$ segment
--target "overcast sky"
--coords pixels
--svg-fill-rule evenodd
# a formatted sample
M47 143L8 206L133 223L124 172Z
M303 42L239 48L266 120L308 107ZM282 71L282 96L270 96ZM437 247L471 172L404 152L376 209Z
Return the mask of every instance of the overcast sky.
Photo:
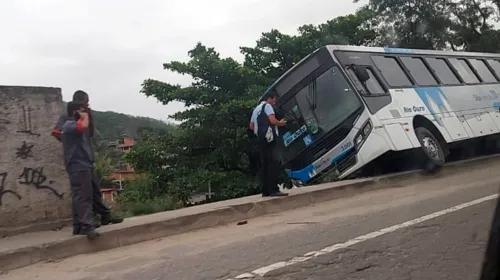
M70 100L73 92L80 88L90 93L92 108L99 110L109 110L133 115L146 116L164 120L171 114L184 108L181 104L161 105L151 98L147 98L140 93L142 80L152 78L172 83L189 84L189 78L170 73L162 68L162 63L174 60L187 61L187 52L199 41L208 46L213 46L223 56L230 56L242 61L238 46L252 46L261 33L274 28L286 33L294 33L298 26L309 23L318 24L338 16L354 12L359 5L353 4L351 0L244 0L67 0L0 0L0 85L54 86L62 88L64 100Z

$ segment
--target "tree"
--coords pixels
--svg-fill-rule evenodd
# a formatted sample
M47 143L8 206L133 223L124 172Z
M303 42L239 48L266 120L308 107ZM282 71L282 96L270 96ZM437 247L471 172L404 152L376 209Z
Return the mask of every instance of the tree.
M463 0L458 2L453 6L454 18L453 32L456 33L451 43L455 49L460 47L464 50L469 51L498 52L500 44L498 30L495 30L493 22L498 20L497 16L499 11L498 1L480 0Z
M480 0L371 0L363 9L372 11L374 22L378 22L379 36L379 41L382 45L398 47L424 49L445 49L473 51L497 52L500 45L499 36L491 23L496 20L499 8L499 1Z
M375 26L374 15L373 11L367 8L362 8L354 14L338 17L318 26L310 25L305 25L298 28L299 34L294 36L284 34L274 29L268 32L262 34L255 47L240 47L241 51L245 56L245 60L244 65L264 76L264 86L268 86L276 79L300 60L318 48L330 44L334 44L371 45L375 43L378 36Z
M137 173L143 173L147 174L148 182L155 182L149 185L155 185L155 188L148 188L148 191L141 194L144 196L148 196L148 199L152 199L158 196L163 196L169 194L168 184L171 180L172 169L170 167L176 164L170 160L169 153L174 152L172 142L173 138L169 136L159 136L148 130L143 130L140 141L138 141L133 150L125 155L124 159L128 162L132 163Z
M95 162L95 171L97 175L99 180L99 184L101 184L105 178L111 175L112 167L112 163L111 159L107 156L102 156L104 157L98 158Z
M182 123L177 131L167 138L169 145L161 148L163 154L162 163L155 164L169 165L172 180L168 183L171 192L178 194L180 199L187 200L192 191L206 187L210 183L215 186L221 196L228 197L253 193L252 185L247 186L242 193L233 193L235 185L241 186L242 182L253 182L245 165L246 132L249 116L249 110L255 103L255 98L263 91L263 86L258 86L261 76L230 58L223 58L212 48L208 48L199 43L193 50L189 51L190 61L186 63L176 62L165 63L164 68L181 74L193 76L194 81L190 87L183 88L179 86L152 80L146 80L143 85L142 93L156 98L165 105L174 100L184 102L189 108L185 111L171 116ZM139 152L137 148L131 157L135 157L134 165L138 162ZM147 170L159 171L152 166L148 166Z

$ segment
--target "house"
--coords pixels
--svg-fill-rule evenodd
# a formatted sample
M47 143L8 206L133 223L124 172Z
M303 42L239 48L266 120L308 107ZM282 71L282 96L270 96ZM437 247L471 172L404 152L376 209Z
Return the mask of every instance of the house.
M131 180L135 179L137 175L133 168L130 164L120 162L119 168L112 171L109 179L115 184L116 188L112 186L108 188L104 187L101 190L104 199L108 201L114 201L114 198L117 192L122 190L122 185L123 181ZM114 147L117 149L119 149L122 154L126 154L132 150L136 143L136 141L133 137L125 136L118 140L108 143L108 147Z

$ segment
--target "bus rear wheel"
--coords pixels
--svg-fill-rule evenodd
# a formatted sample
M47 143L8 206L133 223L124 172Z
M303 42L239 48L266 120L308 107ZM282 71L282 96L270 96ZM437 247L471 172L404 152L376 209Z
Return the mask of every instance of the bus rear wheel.
M421 145L421 151L420 151L422 155L420 163L422 168L425 171L430 172L434 172L440 169L445 163L445 155L444 150L441 144L433 134L427 129L423 127L417 127L415 130L416 135Z

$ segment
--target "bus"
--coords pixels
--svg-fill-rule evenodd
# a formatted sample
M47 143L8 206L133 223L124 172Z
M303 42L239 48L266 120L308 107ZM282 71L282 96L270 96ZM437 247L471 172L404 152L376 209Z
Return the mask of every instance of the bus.
M356 177L366 171L393 163L397 160L404 163L419 163L419 167L428 170L440 170L456 147L470 146L481 147L487 145L498 147L500 131L500 54L425 50L337 45L329 45L317 49L291 68L269 87L266 92L275 91L278 95L276 111L288 120L287 126L281 129L278 145L280 160L295 185L304 185L312 182L322 174L329 172L339 179Z

